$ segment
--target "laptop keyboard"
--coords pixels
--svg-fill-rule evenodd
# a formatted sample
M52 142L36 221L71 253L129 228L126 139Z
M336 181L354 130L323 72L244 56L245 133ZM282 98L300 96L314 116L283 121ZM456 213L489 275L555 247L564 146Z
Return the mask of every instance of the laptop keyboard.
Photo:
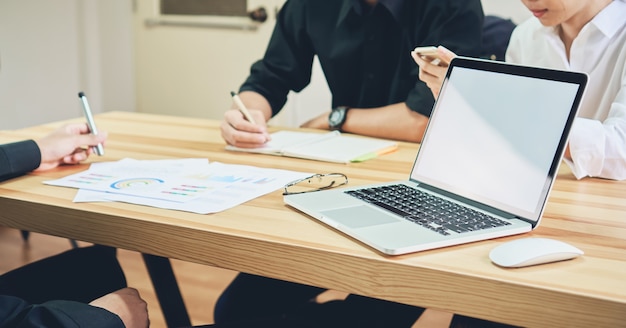
M410 221L430 229L443 235L449 235L453 233L461 233L485 229L512 224L506 221L458 204L401 184L347 191L345 193L379 207L392 212Z

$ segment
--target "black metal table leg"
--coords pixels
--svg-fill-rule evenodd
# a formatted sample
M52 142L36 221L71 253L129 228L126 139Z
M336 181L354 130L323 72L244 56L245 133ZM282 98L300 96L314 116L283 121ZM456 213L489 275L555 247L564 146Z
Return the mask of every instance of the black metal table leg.
M187 327L192 326L175 276L169 259L168 258L142 253L143 258L145 263L158 299L166 322L167 326L171 328L176 327Z

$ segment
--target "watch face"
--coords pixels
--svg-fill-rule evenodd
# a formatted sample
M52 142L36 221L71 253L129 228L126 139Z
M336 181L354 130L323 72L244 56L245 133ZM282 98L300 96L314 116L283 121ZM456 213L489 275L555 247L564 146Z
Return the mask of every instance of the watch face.
M335 110L331 112L331 114L329 120L332 125L335 125L341 122L342 114L340 111Z
M346 119L346 112L347 108L345 107L337 107L332 110L328 118L329 126L331 129L336 130L340 129Z

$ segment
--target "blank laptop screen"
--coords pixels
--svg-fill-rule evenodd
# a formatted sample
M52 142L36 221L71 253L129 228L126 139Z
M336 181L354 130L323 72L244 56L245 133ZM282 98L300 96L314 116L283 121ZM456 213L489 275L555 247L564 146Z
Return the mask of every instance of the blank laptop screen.
M452 67L432 114L427 131L411 174L411 178L528 219L538 220L551 185L551 168L555 162L555 156L580 85L578 84L461 67Z

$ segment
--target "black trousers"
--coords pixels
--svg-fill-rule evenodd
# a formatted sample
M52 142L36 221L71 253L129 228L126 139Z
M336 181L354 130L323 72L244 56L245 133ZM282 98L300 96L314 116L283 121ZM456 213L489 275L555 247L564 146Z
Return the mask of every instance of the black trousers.
M87 247L72 249L60 254L29 264L6 273L0 276L0 294L16 296L32 303L41 303L51 300L68 300L88 303L97 298L127 286L126 278L116 256L116 249L105 246L96 245Z
M422 308L351 294L343 301L332 301L318 305L313 300L316 296L325 291L325 289L242 273L240 273L219 298L215 311L215 324L201 327L206 328L328 328L351 327L370 328L387 327L394 328L411 327L423 312ZM459 315L454 315L450 328L514 328L512 326Z
M345 300L328 302L321 304L314 302L314 298L325 290L321 288L272 279L248 274L240 273L219 298L215 311L215 324L207 327L304 327L308 328L355 327L373 328L382 327L411 327L423 312L423 308L351 294Z

